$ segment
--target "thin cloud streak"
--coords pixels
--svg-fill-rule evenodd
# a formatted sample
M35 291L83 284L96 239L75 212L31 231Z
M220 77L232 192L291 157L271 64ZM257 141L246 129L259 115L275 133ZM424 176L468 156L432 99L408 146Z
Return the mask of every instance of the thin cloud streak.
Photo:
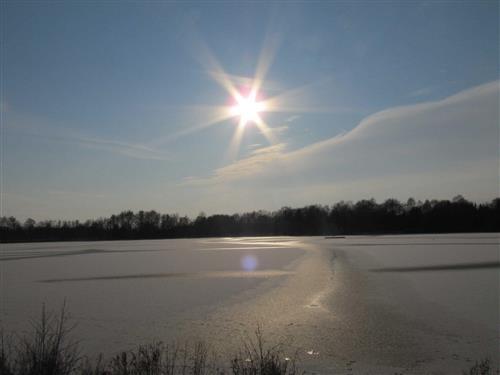
M255 174L269 163L281 158L286 147L286 144L281 143L270 146L257 149L252 151L249 157L240 160L227 166L216 169L213 177L204 179L202 178L190 177L185 179L181 184L181 186L199 186L215 184L219 183L222 180L227 182L232 180L236 180L250 174Z
M246 186L257 186L277 189L291 186L308 186L320 184L337 184L376 178L382 181L388 177L400 176L403 180L410 175L431 175L436 171L455 171L456 166L469 166L489 181L492 174L498 174L498 80L466 90L441 100L392 108L368 116L349 132L293 151L287 151L284 144L264 149L263 154L253 153L248 157L214 171L212 176L201 178L193 178L187 183L193 186L232 184L244 181ZM477 173L459 173L460 177L467 178ZM470 185L480 187L481 181L469 181ZM446 175L451 181L453 176Z
M161 160L166 161L170 159L163 152L141 144L134 144L111 140L108 140L96 138L90 138L79 137L75 138L65 138L70 142L75 142L87 147L103 150L138 159L151 160Z
M155 148L141 144L124 142L122 141L105 139L96 137L90 137L82 136L66 129L60 127L44 125L39 122L36 125L24 124L8 124L8 129L22 135L27 136L40 138L63 143L76 144L83 147L101 150L135 159L150 160L161 160L166 161L170 159L164 152Z
M436 88L435 86L431 86L429 87L425 87L414 91L409 94L409 97L419 97L428 95L432 93Z

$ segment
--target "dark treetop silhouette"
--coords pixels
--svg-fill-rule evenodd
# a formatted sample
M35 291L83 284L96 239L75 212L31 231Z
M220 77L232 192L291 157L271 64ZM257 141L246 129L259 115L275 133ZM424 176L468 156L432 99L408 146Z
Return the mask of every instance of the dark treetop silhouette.
M274 212L260 211L229 215L219 214L208 216L202 213L194 220L174 214L161 214L155 211L124 211L111 217L84 221L36 221L28 218L22 225L13 217L0 217L0 237L2 242L33 241L141 239L222 236L298 235L373 234L407 233L482 232L500 232L500 198L496 198L489 203L477 204L468 201L459 195L451 200L415 201L412 197L404 204L395 199L389 199L379 204L373 199L359 201L355 203L341 201L331 206L312 205L301 208L284 207Z

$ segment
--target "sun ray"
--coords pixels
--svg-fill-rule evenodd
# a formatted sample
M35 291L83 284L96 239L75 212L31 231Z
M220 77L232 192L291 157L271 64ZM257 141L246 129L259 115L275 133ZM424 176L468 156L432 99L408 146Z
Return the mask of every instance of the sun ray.
M230 115L227 110L227 107L217 107L217 113L213 115L213 116L202 123L196 125L178 132L173 135L177 137L182 136L201 130L219 123L224 121L230 118Z
M228 156L227 156L229 160L233 160L236 159L239 149L241 142L242 137L245 129L246 124L244 119L240 118L239 122L229 146L228 151Z
M276 139L270 127L263 121L261 117L257 115L256 120L255 118L255 123L261 132L268 141L272 144L273 144L277 143Z
M299 106L285 106L283 105L279 106L273 105L273 102L267 103L267 108L266 112L279 113L284 113L297 114L301 113L320 114L342 113L349 112L353 112L354 110L353 108L345 107L321 107Z
M229 77L230 77L224 70L222 66L216 57L212 52L205 42L204 42L198 37L194 37L191 41L195 50L195 57L205 69L215 82L219 84L223 88L233 97L240 95L238 91Z
M263 100L262 103L266 108L266 112L277 112L300 113L329 113L346 112L351 110L350 108L340 107L331 107L333 106L323 107L313 106L307 105L307 102L311 100L310 93L316 88L331 81L327 76L323 81L311 83L288 90L278 95Z
M230 79L228 74L226 73L217 59L209 49L204 43L201 48L202 48L202 52L206 59L205 64L208 68L207 70L212 78L216 82L223 88L233 97L238 97L241 95Z
M215 125L231 118L232 116L229 112L227 106L216 106L210 107L194 107L189 110L193 113L197 112L208 111L212 113L205 115L204 114L205 120L197 124L181 130L177 132L155 140L150 143L157 146L174 140L187 135L200 131L204 129Z
M267 35L257 63L256 71L254 76L253 83L251 89L251 95L256 96L259 91L274 60L275 55L279 44L279 40L276 33L273 36Z
M253 78L227 74L218 60L206 44L199 39L195 42L196 56L211 78L222 88L226 91L232 101L232 105L208 107L210 113L206 116L195 108L192 112L198 116L202 116L200 123L177 132L165 138L155 141L154 144L167 142L202 130L232 118L237 118L236 127L228 148L229 157L237 155L246 127L253 125L266 139L271 144L278 144L277 133L266 122L263 117L264 112L308 113L329 113L349 110L345 108L325 107L316 107L309 105L312 98L311 94L312 88L330 81L328 77L318 82L294 88L273 96L265 98L263 94L263 87L268 91L277 91L281 85L270 85L266 80L267 75L273 63L280 40L279 34L268 34L259 55Z

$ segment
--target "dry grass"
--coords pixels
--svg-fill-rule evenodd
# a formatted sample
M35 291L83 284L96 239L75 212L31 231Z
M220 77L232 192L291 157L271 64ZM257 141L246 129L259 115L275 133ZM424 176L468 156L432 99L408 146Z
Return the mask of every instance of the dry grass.
M489 375L493 374L494 371L491 366L490 361L489 359L484 359L479 362L475 361L477 362L466 372L463 372L464 375Z
M295 375L299 373L296 367L296 355L289 357L285 354L283 344L271 345L267 344L260 326L258 326L253 337L247 337L243 342L243 348L235 355L231 361L231 370L234 375Z
M10 337L6 339L3 335L1 339L0 358L0 364L1 374L30 375L70 375L75 373L80 360L78 353L78 346L76 342L72 342L68 340L68 335L72 328L69 324L67 313L66 306L64 303L58 315L47 313L43 305L40 320L32 322L32 330L31 334L21 337L15 340Z
M202 341L192 345L166 344L159 342L139 346L136 350L123 352L106 361L102 355L92 361L85 357L80 356L77 343L69 338L72 328L69 322L65 303L58 314L47 313L44 306L39 320L31 324L32 332L21 337L5 336L0 331L0 375L231 375L296 375L305 373L298 370L296 363L297 355L287 355L284 343L272 345L267 342L260 327L252 334L243 339L240 349L229 360L224 361ZM463 375L491 375L495 373L489 360L486 359L476 363Z

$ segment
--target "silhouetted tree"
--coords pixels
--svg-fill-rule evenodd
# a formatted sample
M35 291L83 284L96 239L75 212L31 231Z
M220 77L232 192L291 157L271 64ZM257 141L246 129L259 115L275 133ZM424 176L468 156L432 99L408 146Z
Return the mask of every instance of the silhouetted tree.
M15 217L0 217L0 238L2 242L17 241L95 240L221 236L282 235L315 235L338 234L470 232L500 232L500 198L496 198L489 203L476 205L459 195L450 200L427 200L423 202L410 198L403 204L392 198L379 204L373 199L359 201L355 203L342 201L330 206L312 205L300 208L284 207L275 212L258 211L229 215L218 214L209 216L202 212L192 221L186 216L181 217L177 214L161 214L153 210L134 212L127 210L109 217L84 221L45 221L37 222L30 218L21 225Z

